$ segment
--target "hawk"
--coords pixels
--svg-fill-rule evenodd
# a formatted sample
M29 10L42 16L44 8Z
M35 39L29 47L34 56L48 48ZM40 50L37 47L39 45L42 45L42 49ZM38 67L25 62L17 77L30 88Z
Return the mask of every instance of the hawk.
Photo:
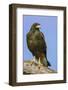
M51 65L47 59L47 46L45 40L44 34L40 31L40 24L38 23L34 23L31 27L29 32L28 32L26 36L27 36L26 41L27 39L27 44L28 48L32 54L34 58L33 57L33 61L35 61L40 64L44 65L48 67L48 66L52 66Z

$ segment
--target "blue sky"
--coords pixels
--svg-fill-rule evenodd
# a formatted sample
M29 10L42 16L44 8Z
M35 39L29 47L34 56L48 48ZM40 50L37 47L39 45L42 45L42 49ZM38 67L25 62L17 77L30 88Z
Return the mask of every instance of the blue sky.
M24 56L23 54L24 60L31 60L33 57L31 53L28 49L26 41L26 35L29 31L32 25L32 24L38 22L36 23L40 23L41 27L41 29L40 29L42 33L44 33L45 38L47 46L47 56L48 60L51 64L51 68L55 70L57 70L57 16L38 16L24 15L23 17L24 21L23 19L24 25L23 31L24 33L24 40L23 45L24 43L24 49L23 47L24 51Z

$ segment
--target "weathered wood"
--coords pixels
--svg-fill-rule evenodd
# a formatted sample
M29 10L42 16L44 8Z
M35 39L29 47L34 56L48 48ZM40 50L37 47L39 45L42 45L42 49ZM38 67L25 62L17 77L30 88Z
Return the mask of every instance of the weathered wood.
M45 66L34 63L32 65L32 61L24 61L23 74L44 74L53 73L57 73L57 72L53 70L48 67L45 67Z

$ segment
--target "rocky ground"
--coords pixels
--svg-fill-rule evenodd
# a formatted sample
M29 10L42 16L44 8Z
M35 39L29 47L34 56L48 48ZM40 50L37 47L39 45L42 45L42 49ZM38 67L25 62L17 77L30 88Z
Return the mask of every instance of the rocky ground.
M24 65L23 69L24 67L23 74L46 74L51 73L55 73L57 72L53 70L48 67L45 67L45 66L34 63L33 62L33 65L31 61L26 61L25 60Z

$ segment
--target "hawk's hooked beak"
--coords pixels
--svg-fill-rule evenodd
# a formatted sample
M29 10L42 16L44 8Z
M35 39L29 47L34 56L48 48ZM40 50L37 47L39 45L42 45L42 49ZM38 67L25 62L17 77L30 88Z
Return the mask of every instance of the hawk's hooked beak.
M37 25L36 28L41 28L40 25Z

